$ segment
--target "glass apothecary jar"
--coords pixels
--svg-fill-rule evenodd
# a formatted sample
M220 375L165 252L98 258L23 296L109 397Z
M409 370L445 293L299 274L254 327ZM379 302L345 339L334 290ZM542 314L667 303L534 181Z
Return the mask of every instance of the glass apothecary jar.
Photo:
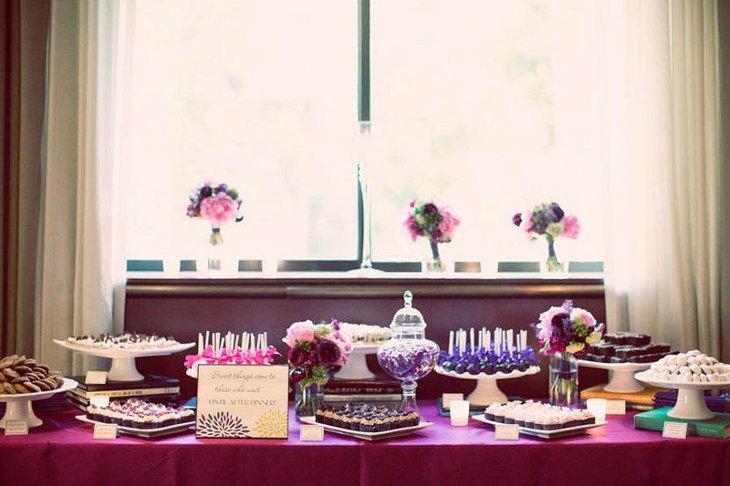
M392 376L401 381L403 395L402 410L408 412L417 411L416 398L417 380L421 379L432 371L438 360L439 348L437 344L425 338L425 329L427 325L421 313L412 306L413 295L409 290L404 293L404 307L396 312L390 325L393 332L392 338L377 349L377 355L378 361L382 368Z

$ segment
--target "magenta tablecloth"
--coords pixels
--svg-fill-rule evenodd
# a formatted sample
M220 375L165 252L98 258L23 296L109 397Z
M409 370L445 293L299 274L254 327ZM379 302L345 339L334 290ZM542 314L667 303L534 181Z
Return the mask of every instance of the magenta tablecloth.
M692 437L685 440L663 439L660 433L634 430L632 416L610 418L608 425L590 430L586 435L549 441L523 436L516 442L495 441L493 428L474 421L467 427L450 427L448 419L438 417L433 403L422 404L422 415L436 424L411 436L373 443L326 433L324 443L298 442L298 422L291 420L289 440L197 440L193 433L155 440L121 436L115 441L92 441L91 427L75 420L73 411L42 416L46 423L26 436L0 436L0 485L113 485L136 486L249 484L266 485L382 485L399 484L479 485L494 482L499 484L614 485L676 484L689 485L730 485L730 441Z

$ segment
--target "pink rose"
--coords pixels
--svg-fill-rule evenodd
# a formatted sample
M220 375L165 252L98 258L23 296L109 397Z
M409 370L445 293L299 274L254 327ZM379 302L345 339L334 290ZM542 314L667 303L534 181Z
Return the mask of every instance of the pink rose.
M311 320L293 323L287 330L287 342L290 348L294 348L296 341L313 343L315 340L315 327Z
M441 233L438 242L442 243L446 243L451 241L455 229L460 223L460 219L456 216L451 213L448 209L442 208L441 210L442 220L439 225L439 229Z
M522 220L519 226L528 236L533 236L531 235L532 227L532 220L531 222L532 215L532 211L526 211L522 216Z
M422 235L419 229L417 228L415 220L412 215L409 215L404 224L409 233L409 234L414 242L416 241L418 237Z
M200 214L202 218L210 221L213 228L219 228L224 224L233 221L237 218L237 203L230 198L226 193L220 192L202 200L200 207Z
M563 226L563 236L573 239L577 238L580 234L581 228L577 217L573 215L567 215L560 221Z
M575 320L579 317L582 323L587 329L589 331L593 330L596 326L597 322L593 315L585 309L579 308L573 308L571 315L571 320Z

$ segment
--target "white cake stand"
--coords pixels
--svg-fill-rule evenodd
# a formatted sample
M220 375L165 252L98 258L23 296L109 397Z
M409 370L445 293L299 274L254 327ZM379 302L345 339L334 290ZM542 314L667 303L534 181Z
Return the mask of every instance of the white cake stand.
M514 370L509 373L498 372L490 375L486 374L472 375L468 373L457 373L453 371L446 371L439 366L435 366L435 371L439 374L460 379L477 380L477 385L475 389L467 398L471 405L483 406L487 406L493 403L507 403L507 396L498 388L497 380L518 378L535 374L540 372L540 366L533 366L524 371Z
M29 428L41 426L43 421L37 417L34 413L32 405L33 401L46 399L58 393L64 392L74 388L79 384L74 380L64 377L64 382L62 386L54 390L20 394L0 394L0 402L6 402L6 407L5 414L0 420L0 428L5 428L5 421L25 421Z
M137 371L135 359L139 357L163 356L180 352L195 346L196 343L182 343L176 346L172 346L163 348L154 348L137 350L127 349L92 348L70 344L66 341L62 340L54 339L54 342L64 348L87 355L112 359L112 363L108 375L109 381L141 381L145 377Z
M704 399L704 392L705 390L730 388L730 382L693 383L689 383L673 381L663 381L655 379L654 375L646 371L636 374L636 379L654 386L667 388L678 389L677 403L667 414L668 416L679 419L700 420L709 419L713 418L715 414L708 408Z
M350 380L366 380L375 378L375 376L368 368L366 360L367 355L376 353L379 345L353 345L353 349L347 362L335 375L335 379Z
M644 387L639 381L635 379L634 374L637 372L649 369L652 363L604 363L578 359L577 362L579 366L590 368L604 369L609 371L609 383L604 387L604 391L614 393L635 393L643 391Z

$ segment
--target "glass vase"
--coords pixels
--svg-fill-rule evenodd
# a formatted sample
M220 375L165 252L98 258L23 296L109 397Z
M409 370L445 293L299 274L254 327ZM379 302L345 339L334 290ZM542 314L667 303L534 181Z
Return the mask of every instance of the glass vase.
M320 385L316 384L312 384L304 386L300 382L296 384L295 395L295 414L297 418L304 417L314 416L316 411L319 406L320 398Z
M577 360L571 353L553 353L549 359L549 397L550 403L554 405L572 408L579 405L578 367Z
M543 268L545 272L552 273L563 273L565 268L563 263L558 260L555 249L555 243L554 239L550 237L548 240L548 257L544 264Z
M422 271L426 273L434 274L438 274L446 272L447 268L445 262L441 258L440 251L439 253L438 243L431 241L430 246L432 258L423 262Z
M222 248L223 240L220 228L212 228L210 238L207 259L207 272L220 272L223 268L223 254Z

